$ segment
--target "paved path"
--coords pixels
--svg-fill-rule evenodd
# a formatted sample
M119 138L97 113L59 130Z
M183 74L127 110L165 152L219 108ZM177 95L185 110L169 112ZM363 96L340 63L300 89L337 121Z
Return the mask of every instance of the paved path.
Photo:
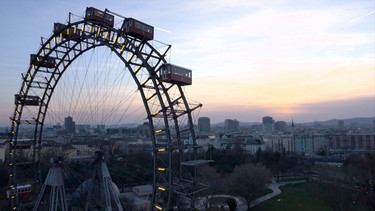
M269 186L268 184L268 186L273 192L256 199L251 202L250 207L254 207L256 205L273 197L280 194L281 192L280 188L279 190L279 185L275 180L273 177L272 182Z
M281 192L282 191L278 188L281 186L287 185L289 184L293 184L304 183L307 181L305 180L299 180L293 181L281 182L277 183L273 177L272 179L272 183L269 185L268 186L273 192L256 199L255 200L251 202L250 207L254 207L254 206L271 198L280 194Z
M256 199L251 202L250 207L253 207L260 203L265 201L278 195L282 192L281 191L278 187L289 184L295 184L302 183L306 182L306 180L302 180L283 182L277 183L273 177L272 182L272 183L268 185L268 189L269 187L273 192ZM233 197L236 199L237 203L237 207L236 211L246 211L248 207L244 198L235 196L223 195L216 195L214 196L221 197ZM198 198L198 203L196 204L196 208L200 210L205 210L205 208L206 198L200 198L199 200Z

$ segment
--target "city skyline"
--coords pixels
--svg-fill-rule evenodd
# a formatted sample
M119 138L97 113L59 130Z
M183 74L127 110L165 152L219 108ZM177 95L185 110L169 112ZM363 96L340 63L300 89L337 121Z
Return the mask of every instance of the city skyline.
M2 2L0 10L8 33L2 33L0 61L0 91L3 101L0 107L0 126L8 126L14 109L14 95L18 92L22 81L21 74L27 71L29 63L29 55L38 51L41 36L50 37L54 22L65 22L70 12L77 15L83 15L86 7L91 6L104 10L105 8L122 15L136 18L156 27L154 39L172 45L170 61L193 70L193 85L185 88L188 99L204 104L198 116L210 117L212 123L222 122L226 119L236 119L241 122L252 121L260 121L265 115L284 121L306 122L357 117L375 117L374 20L374 1L307 1L302 3L298 1L195 1L181 2L163 1L157 2L135 1L118 2L114 1L99 1L81 2L56 0L49 2L42 1Z

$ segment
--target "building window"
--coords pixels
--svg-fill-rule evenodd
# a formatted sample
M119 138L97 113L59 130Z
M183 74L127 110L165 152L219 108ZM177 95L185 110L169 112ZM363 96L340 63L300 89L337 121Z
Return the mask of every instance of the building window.
M343 146L344 148L348 148L348 141L346 137L343 137Z
M362 136L358 136L359 148L363 148L363 141Z
M365 139L366 137L366 144L368 148L371 148L371 136L370 135L366 135ZM374 142L374 146L375 148L375 144Z
M351 148L354 149L355 147L355 140L354 136L350 136L351 142Z

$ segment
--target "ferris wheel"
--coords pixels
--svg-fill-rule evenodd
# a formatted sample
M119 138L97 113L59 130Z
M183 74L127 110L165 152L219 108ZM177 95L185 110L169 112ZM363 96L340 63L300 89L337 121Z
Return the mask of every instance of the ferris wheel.
M15 109L12 117L11 134L8 149L9 176L10 180L8 195L11 201L12 210L24 210L34 200L44 180L41 169L48 137L55 137L62 134L74 138L73 129L68 127L69 123L75 122L82 130L87 129L87 125L97 125L98 130L108 127L116 128L130 123L134 125L144 124L148 126L149 134L148 138L152 143L153 167L153 189L151 203L151 210L168 210L177 203L179 195L193 200L194 194L203 187L197 187L191 168L206 162L196 160L196 146L193 111L203 106L187 99L184 93L184 87L192 84L192 73L190 69L171 64L167 60L171 46L154 40L154 27L132 18L126 18L108 10L102 11L89 6L82 17L70 14L66 23L54 23L52 35L48 38L42 38L40 49L30 56L30 65L26 73L22 75L22 85L15 97ZM65 128L58 135L54 131L62 126L57 123L64 124Z

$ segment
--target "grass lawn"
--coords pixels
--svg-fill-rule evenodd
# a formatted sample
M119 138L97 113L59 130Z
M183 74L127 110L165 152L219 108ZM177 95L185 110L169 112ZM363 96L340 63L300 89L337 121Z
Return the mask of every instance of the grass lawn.
M262 193L260 196L257 197L260 197L264 195L266 195L273 192L272 189L268 188L266 188Z
M326 205L324 201L314 196L313 191L316 188L317 184L313 183L305 183L301 184L289 185L280 187L282 192L281 194L258 205L253 208L253 210L260 211L264 210L265 211L276 211L280 210L281 211L287 210L320 211L325 211L325 210L329 211L333 209Z
M280 187L282 193L254 207L252 210L259 211L285 211L283 210L313 211L340 210L340 205L344 211L348 210L349 211L355 210L356 211L367 211L374 210L366 203L366 196L352 189L342 188L328 184L316 183L299 183L301 184L289 185Z

